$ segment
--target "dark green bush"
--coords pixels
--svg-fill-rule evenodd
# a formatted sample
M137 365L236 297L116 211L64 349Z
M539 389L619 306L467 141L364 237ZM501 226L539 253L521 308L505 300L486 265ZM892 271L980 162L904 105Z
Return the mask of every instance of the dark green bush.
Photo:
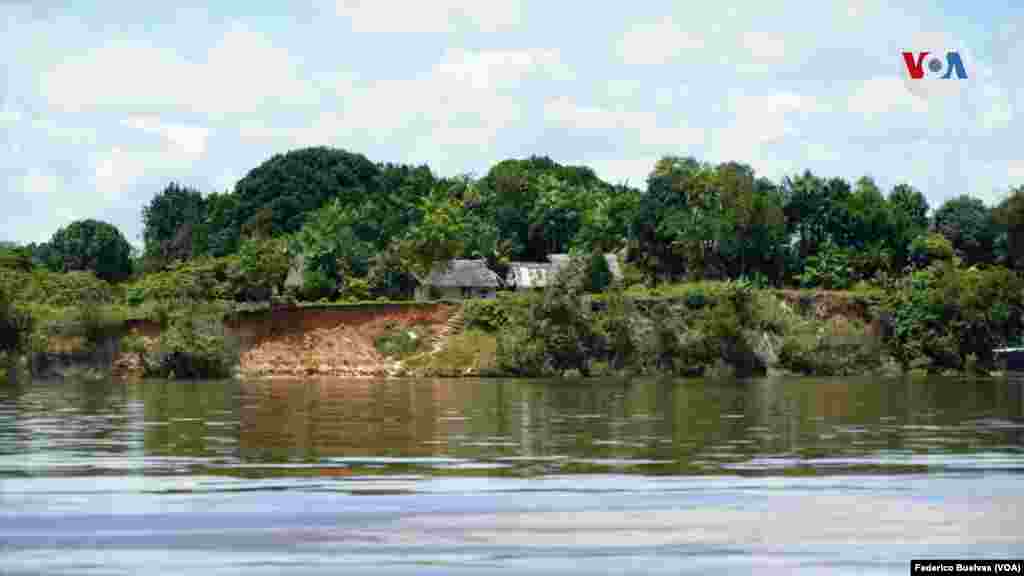
M27 348L29 336L32 332L33 322L31 315L16 306L5 290L0 286L0 352L16 354L23 351Z
M1002 267L964 269L951 260L914 273L899 282L897 288L888 295L882 307L891 322L886 344L891 355L906 368L923 359L934 369L962 369L969 355L975 356L979 370L989 370L994 364L993 350L1016 341L1024 332L1024 278Z
M185 313L173 321L168 329L162 332L155 351L142 351L143 367L147 376L189 379L221 378L231 375L233 368L237 365L239 352L237 343L226 334L220 317Z
M374 339L375 347L382 355L398 358L407 357L424 349L429 341L430 333L422 327L406 327L395 324L390 324L384 333Z
M146 275L125 287L125 299L128 304L137 306L146 302L163 301L182 301L239 300L244 299L247 285L240 268L237 256L219 258L201 258L182 263L172 264L167 270Z

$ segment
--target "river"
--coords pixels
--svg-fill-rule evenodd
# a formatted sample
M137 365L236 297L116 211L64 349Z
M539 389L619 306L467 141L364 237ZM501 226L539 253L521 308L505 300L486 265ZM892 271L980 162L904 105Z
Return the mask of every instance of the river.
M41 381L0 386L0 574L258 574L297 573L472 574L793 573L908 574L911 558L1024 558L1024 401L1019 380L924 378L768 378L743 381L631 379L573 381L472 379L167 382Z

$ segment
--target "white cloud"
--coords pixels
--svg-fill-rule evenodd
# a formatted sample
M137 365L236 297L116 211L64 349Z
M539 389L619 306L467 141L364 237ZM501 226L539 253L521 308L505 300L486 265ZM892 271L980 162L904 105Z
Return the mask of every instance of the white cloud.
M549 123L570 130L617 131L628 133L632 136L631 141L644 146L658 146L670 148L684 148L704 142L704 131L699 128L682 125L665 125L659 122L657 116L654 112L615 110L594 106L581 106L572 99L564 96L547 100L544 108L545 118Z
M1024 185L1024 160L1012 160L1007 163L1007 175L1011 185L1013 186Z
M622 61L631 65L642 65L649 64L656 65L667 64L686 51L700 51L705 48L706 40L702 33L683 30L671 16L666 16L658 21L630 27L620 39L617 45L617 52Z
M653 169L658 158L657 156L642 157L625 159L602 159L590 161L581 160L576 163L591 166L599 177L608 182L616 184L624 182L636 187L644 187L647 177Z
M128 191L133 183L146 172L146 164L144 160L118 147L114 147L94 160L93 180L96 191L108 202L114 201Z
M164 123L158 117L142 116L135 116L125 120L122 124L148 133L155 134L160 136L176 147L177 151L190 159L194 160L202 157L206 149L206 145L210 130L204 127L173 123Z
M861 114L865 119L872 120L881 115L891 113L928 112L928 102L912 95L908 90L904 79L893 76L877 76L863 81L847 99L847 109L851 112Z
M766 65L776 64L786 59L786 44L784 36L781 34L768 32L742 32L741 37L742 45L748 50L752 59L756 62Z
M274 46L267 37L239 23L231 25L219 41L207 51L205 61L187 60L174 48L115 41L66 59L41 75L40 89L52 108L70 113L98 109L113 109L132 112L157 113L172 110L189 113L198 112L213 116L252 113L265 109L316 104L315 86L297 75L298 68L286 50Z
M336 0L337 15L350 18L353 31L364 33L415 33L420 32L433 33L454 32L462 25L484 32L493 32L515 26L521 18L519 3L514 1L500 2L485 2L478 0L443 0L432 2L417 0Z
M744 137L759 142L775 142L793 132L792 116L795 112L812 112L818 106L815 98L788 92L780 92L768 95L736 95L730 98L730 108L734 115L733 129L741 131Z

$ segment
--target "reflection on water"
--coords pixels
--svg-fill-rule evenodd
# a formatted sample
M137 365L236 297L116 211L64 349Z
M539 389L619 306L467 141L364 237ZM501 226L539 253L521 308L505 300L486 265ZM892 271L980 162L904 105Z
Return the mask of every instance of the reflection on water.
M280 474L284 470L323 474L351 469L396 472L538 474L609 469L650 473L753 472L768 473L869 467L875 471L924 466L1024 469L1024 404L1021 381L934 378L881 380L768 378L748 381L625 379L578 382L539 380L355 380L172 382L38 382L0 389L0 476L210 473Z

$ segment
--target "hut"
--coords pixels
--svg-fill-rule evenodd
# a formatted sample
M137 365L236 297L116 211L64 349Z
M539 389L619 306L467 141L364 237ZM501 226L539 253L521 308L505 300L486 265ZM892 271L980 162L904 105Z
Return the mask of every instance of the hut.
M484 259L455 259L445 263L436 265L428 276L421 280L416 290L416 299L421 300L483 298L494 298L500 283L498 275L489 269Z

